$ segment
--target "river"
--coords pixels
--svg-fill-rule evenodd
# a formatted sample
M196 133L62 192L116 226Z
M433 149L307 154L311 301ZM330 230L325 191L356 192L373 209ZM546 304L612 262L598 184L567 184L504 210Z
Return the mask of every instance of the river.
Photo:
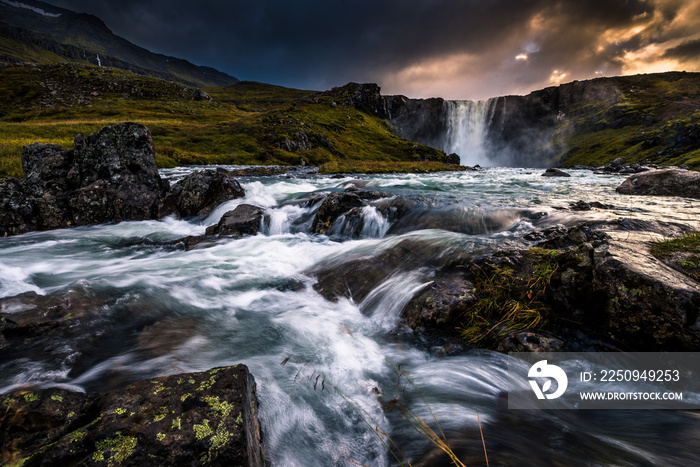
M359 304L347 298L330 303L312 288L316 278L309 272L320 266L340 266L349 259L375 256L405 238L436 246L445 255L462 255L520 241L525 232L560 223L571 224L581 215L568 210L570 203L599 201L614 208L596 213L601 218L656 219L698 225L700 206L681 199L628 197L614 193L622 178L573 170L571 178L543 178L540 170L502 168L460 173L361 176L336 179L324 176L240 178L247 196L221 205L205 221L193 222L171 218L32 233L0 239L0 306L3 313L21 312L37 299L55 296L75 301L92 322L89 335L47 338L44 348L0 361L0 394L26 384L103 391L145 378L241 363L248 365L257 382L266 454L274 466L391 465L398 463L375 430L386 433L414 465L443 465L444 459L432 460L431 445L392 408L404 404L434 426L433 414L468 466L485 464L476 409L493 465L700 465L700 419L697 413L681 411L509 411L504 404L507 356L492 351L444 349L401 325L399 315L404 304L430 281L430 269L414 264L392 273ZM352 183L412 200L415 214L393 225L372 207L364 209L361 233L348 236L349 226L337 223L327 236L308 233L318 202L309 201L317 191L341 191ZM172 242L187 235L202 235L206 227L242 202L266 208L266 221L261 234L186 251ZM163 169L160 174L174 180L194 169Z

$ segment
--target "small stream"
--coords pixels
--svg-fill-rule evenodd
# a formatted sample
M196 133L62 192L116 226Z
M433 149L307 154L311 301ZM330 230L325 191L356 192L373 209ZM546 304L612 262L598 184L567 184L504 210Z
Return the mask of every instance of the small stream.
M581 215L568 209L570 203L597 201L614 207L585 215L606 219L662 220L699 226L700 204L681 199L629 197L614 193L620 177L575 170L567 180L541 177L541 170L487 169L479 172L368 176L340 179L319 176L306 178L240 178L247 196L220 205L204 222L192 222L172 218L33 233L0 239L0 312L19 313L55 300L70 304L91 323L82 335L48 336L40 348L29 348L20 354L3 354L0 363L0 394L24 385L59 386L82 391L104 391L146 378L240 363L248 365L257 382L266 453L274 466L397 465L375 430L388 434L413 465L449 465L403 418L397 407L403 404L428 421L434 416L466 465L485 465L476 412L477 408L492 465L614 465L623 466L700 465L700 415L687 411L509 411L505 400L507 356L490 351L466 350L449 352L400 324L401 308L431 280L432 270L423 264L406 264L391 273L358 304L348 298L330 303L313 289L315 267L340 267L348 260L372 257L408 238L447 258L519 243L526 232L561 223L574 224ZM362 229L356 229L352 219L339 219L325 236L308 233L320 201L312 201L319 191L341 191L351 184L386 192L409 202L410 213L392 222L373 205L362 209ZM257 235L187 251L173 242L188 235L200 235L226 212L245 202L266 209L263 231ZM162 170L162 176L177 180L193 168Z

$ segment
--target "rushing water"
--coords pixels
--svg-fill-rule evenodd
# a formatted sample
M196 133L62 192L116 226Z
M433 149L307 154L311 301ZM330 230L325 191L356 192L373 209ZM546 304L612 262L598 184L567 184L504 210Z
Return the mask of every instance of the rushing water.
M622 179L577 170L570 179L543 178L538 170L495 169L478 172L423 175L362 176L358 183L410 200L413 211L401 221L389 222L374 205L361 210L362 228L350 237L352 219L340 218L326 236L307 233L320 201L313 202L314 191L344 189L353 179L271 177L241 179L247 197L222 204L203 222L169 219L49 231L0 239L0 297L25 297L0 301L1 312L19 312L32 306L32 300L61 297L83 311L91 322L87 335L56 337L41 349L0 362L0 393L24 385L58 385L79 390L107 390L139 379L240 363L248 365L257 381L266 452L273 465L387 465L396 462L373 429L388 434L414 464L444 465L444 459L432 457L431 445L391 408L405 404L426 420L433 420L429 408L468 465L483 465L481 440L477 425L477 408L493 465L690 465L699 462L700 420L696 413L672 411L530 412L508 411L504 404L507 356L489 351L466 351L451 355L400 325L399 313L408 300L430 280L430 269L409 263L388 276L358 304L348 298L330 303L313 290L315 268L340 266L349 259L372 257L407 238L436 248L443 255L462 255L518 240L526 231L558 223L575 223L576 216L565 208L580 199L614 205L614 209L599 212L600 218L660 219L688 223L700 218L700 207L681 199L621 197L613 191ZM241 202L265 207L267 213L262 234L236 240L221 240L212 246L186 251L172 243L179 238L200 233ZM190 169L164 170L168 178L180 177Z

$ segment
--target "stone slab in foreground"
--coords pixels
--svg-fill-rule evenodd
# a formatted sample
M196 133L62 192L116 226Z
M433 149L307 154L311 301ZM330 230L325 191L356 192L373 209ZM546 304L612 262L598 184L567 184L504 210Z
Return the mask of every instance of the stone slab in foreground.
M212 369L205 372L176 375L141 381L107 393L85 394L54 388L39 390L21 390L0 396L0 447L3 462L8 465L113 465L136 466L195 465L264 466L261 430L257 415L257 403L254 380L244 365Z

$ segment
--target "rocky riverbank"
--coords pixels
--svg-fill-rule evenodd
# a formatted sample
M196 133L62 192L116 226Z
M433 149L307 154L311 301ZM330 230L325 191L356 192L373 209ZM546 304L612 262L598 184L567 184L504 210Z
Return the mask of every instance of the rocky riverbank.
M150 132L144 125L133 123L122 123L101 130L87 137L76 135L74 150L51 144L33 144L24 148L22 154L23 180L10 177L0 181L0 236L16 235L36 230L46 230L111 222L157 219L173 214L183 217L206 216L214 207L227 200L244 196L244 191L233 177L224 171L204 171L192 174L171 187L168 181L161 178L156 167L154 143Z

